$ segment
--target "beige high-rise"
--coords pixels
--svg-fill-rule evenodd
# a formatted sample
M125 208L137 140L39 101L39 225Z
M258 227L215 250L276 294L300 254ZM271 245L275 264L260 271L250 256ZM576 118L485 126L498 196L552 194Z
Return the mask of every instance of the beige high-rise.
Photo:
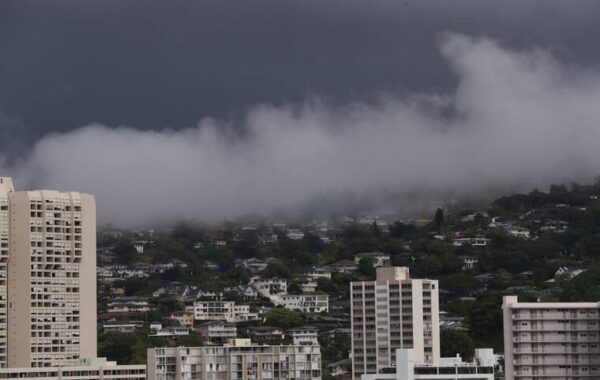
M96 310L96 232L95 201L92 195L73 192L65 193L45 190L15 192L9 178L0 178L0 274L5 270L6 278L0 277L0 296L5 292L7 298L0 299L0 367L48 367L77 365L80 358L91 358L97 355ZM1 324L5 314L7 323ZM5 234L8 225L8 240ZM8 253L4 248L7 241Z
M396 363L396 349L411 348L416 361L423 363L438 362L440 354L438 280L410 279L408 267L384 267L377 269L376 281L352 282L350 288L352 344L352 379L360 379L361 374L376 374L385 368L394 367Z

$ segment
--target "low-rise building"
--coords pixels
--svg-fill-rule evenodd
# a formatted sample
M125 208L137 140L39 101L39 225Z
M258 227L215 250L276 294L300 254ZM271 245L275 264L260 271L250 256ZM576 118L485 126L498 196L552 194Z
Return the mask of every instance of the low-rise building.
M310 267L312 268L307 268L304 272L304 276L310 278L326 278L331 279L331 271L329 268L319 267Z
M319 345L318 336L318 328L311 326L302 326L288 330L287 335L291 337L293 345Z
M252 326L247 329L248 335L253 343L259 343L278 344L282 342L284 337L283 331L281 328L272 326Z
M237 327L233 324L227 323L223 321L210 321L202 324L198 327L198 329L204 339L209 342L223 342L237 337Z
M180 326L169 326L155 330L154 334L150 334L149 337L174 337L190 335L190 330L188 327Z
M198 321L221 320L232 323L242 322L246 321L259 319L258 314L250 312L250 305L237 305L232 301L201 301L199 302L195 302L191 308L194 314L194 319Z
M57 367L4 368L0 369L0 379L9 379L38 380L41 378L45 380L146 380L146 365L119 365L115 362L108 361L104 358L92 358L90 359L81 359L79 366Z
M118 297L113 301L108 304L107 313L116 314L138 313L150 311L151 309L147 301L133 297Z
M446 358L442 357L431 363L424 363L414 359L414 349L397 349L395 367L386 368L378 374L363 374L360 380L494 380L494 369L495 357L492 349L476 349L473 362L464 362L460 356Z
M178 347L152 348L148 350L148 380L181 380L188 379L209 380L213 379L226 380L244 379L261 380L277 379L282 380L321 380L321 355L319 346L305 346L279 345L273 346L252 344L249 339L236 339L222 346L190 347Z
M470 270L474 269L477 265L479 260L475 257L471 256L461 256L460 259L462 260L463 264L462 269L465 270Z
M348 374L350 372L351 364L352 364L351 359L344 359L339 361L328 364L328 369L331 375L336 377L339 376Z
M194 324L194 313L186 311L177 311L179 312L175 312L170 315L170 319L177 320L181 326L187 327L189 328L193 328Z
M300 279L297 283L303 293L313 293L317 291L318 283L316 279L310 278L303 278L305 279Z
M254 277L250 281L250 285L261 295L265 297L269 297L273 295L286 294L287 292L287 280L280 278L265 278L265 279Z
M385 253L379 252L366 252L364 253L359 253L354 256L354 263L359 264L362 259L366 257L371 257L373 260L373 267L391 266L391 255Z
M306 313L315 313L328 312L329 308L329 296L327 295L310 294L294 295L289 294L281 296L281 304L286 308Z
M358 268L358 266L354 261L350 260L340 260L329 265L328 268L332 273L353 273L357 272Z
M456 247L461 247L467 245L469 245L473 247L486 247L490 245L491 243L491 239L487 238L478 237L472 238L467 237L463 238L456 238L452 240L453 245Z
M297 229L289 229L286 234L287 237L292 240L299 240L303 239L305 235L304 232L301 231Z
M140 321L127 321L123 322L109 322L105 323L102 327L104 332L110 332L131 333L137 329L142 327L143 323Z

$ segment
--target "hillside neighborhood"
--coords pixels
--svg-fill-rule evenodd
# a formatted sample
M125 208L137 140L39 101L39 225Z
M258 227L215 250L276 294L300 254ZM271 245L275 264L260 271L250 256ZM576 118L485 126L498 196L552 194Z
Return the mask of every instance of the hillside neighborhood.
M429 219L409 220L389 220L380 216L365 215L287 225L281 222L227 223L212 227L189 221L170 229L141 229L135 231L104 227L98 235L99 349L101 355L125 363L144 363L146 347L215 345L233 338L249 338L252 342L268 344L321 345L323 378L350 377L350 282L374 280L376 267L408 267L412 277L439 279L441 345L442 355L453 356L458 352L465 358L473 357L475 347L490 347L500 354L503 350L502 331L502 295L518 295L523 301L600 301L600 287L588 285L600 281L600 182L593 185L552 186L549 192L534 191L498 198L486 209L440 207L432 210ZM497 363L502 363L502 355L497 355Z

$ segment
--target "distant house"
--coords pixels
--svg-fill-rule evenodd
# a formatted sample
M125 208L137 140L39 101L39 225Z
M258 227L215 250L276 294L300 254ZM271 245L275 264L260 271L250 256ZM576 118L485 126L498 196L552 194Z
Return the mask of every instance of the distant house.
M194 324L194 314L190 312L186 311L179 311L171 314L170 319L177 320L181 326L187 327L189 328L193 328Z
M250 312L250 305L237 305L232 301L199 301L201 302L196 302L189 308L194 314L194 319L198 321L221 320L226 322L235 323L253 320L258 320L259 318L257 313Z
M292 295L288 294L281 296L281 305L289 309L299 311L305 313L315 313L328 312L329 308L329 295L311 295L307 294L297 295Z
M217 301L222 300L224 295L224 291L220 289L208 288L201 288L197 291L195 299L198 300Z
M328 369L331 375L334 376L340 376L348 374L350 370L351 364L351 359L344 359L339 361L328 364Z
M224 292L230 292L235 293L240 296L245 300L256 300L258 293L252 286L248 285L237 285L237 286L224 289Z
M144 247L147 242L145 241L134 241L133 244L134 249L135 249L137 254L142 255L144 252Z
M279 261L272 257L271 257L266 259L252 258L241 260L243 259L236 259L234 263L235 267L241 267L249 269L252 273L256 273L262 271L267 267L268 263L274 261Z
M303 274L305 277L312 278L326 278L331 279L331 271L329 268L317 267L310 267L305 270Z
M250 337L253 343L262 343L277 344L283 342L284 335L282 329L278 327L270 326L252 326L247 329L248 336Z
M168 326L155 331L155 333L154 334L150 334L149 337L174 337L190 335L190 330L188 327L180 326Z
M305 279L300 279L297 283L304 294L305 293L312 293L316 292L318 285L318 283L316 279L308 278L303 278Z
M108 322L102 325L104 332L110 332L131 333L137 329L142 327L143 323L140 321L126 321L122 322Z
M350 336L352 332L350 328L337 328L330 330L323 333L324 335L329 337L329 338L333 339L337 336L343 335Z
M477 237L473 238L459 238L453 239L452 243L455 247L459 247L467 245L469 245L473 247L486 247L490 245L491 243L491 239L487 238Z
M117 297L113 301L108 303L107 313L116 314L138 313L150 311L151 309L147 301L134 297Z
M462 259L463 264L462 269L465 270L470 270L474 269L477 265L478 263L478 259L472 256L460 256L461 261Z
M354 263L359 264L361 260L365 257L373 257L374 267L391 266L391 255L385 253L377 252L366 252L364 253L359 253L354 256Z
M270 233L266 234L263 234L259 236L259 240L261 244L266 245L276 244L278 241L278 235L274 233Z
M286 234L287 237L292 240L299 240L303 239L305 234L301 231L297 229L289 229Z
M202 335L205 340L211 342L223 342L229 339L235 339L237 336L237 327L233 324L227 323L223 321L211 321L203 323L199 326L198 330Z
M204 263L204 267L209 270L218 270L220 269L219 265L211 261L207 260Z
M329 265L329 267L332 273L353 273L357 272L358 268L358 266L354 261L348 260L341 260Z
M269 297L272 295L287 294L287 280L280 278L268 278L262 279L258 277L253 277L250 281L249 285L253 287L259 294L265 297Z
M227 246L227 240L223 238L216 238L212 240L212 245L215 247L219 248L223 248Z
M558 268L554 275L555 278L561 277L569 279L571 279L578 276L587 270L585 269L575 268L571 268L564 266L559 268Z
M305 326L301 327L297 327L287 331L287 335L291 337L293 345L319 345L318 338L318 329L313 326Z
M531 236L529 229L520 227L513 227L507 229L507 233L512 236L525 239L529 239Z

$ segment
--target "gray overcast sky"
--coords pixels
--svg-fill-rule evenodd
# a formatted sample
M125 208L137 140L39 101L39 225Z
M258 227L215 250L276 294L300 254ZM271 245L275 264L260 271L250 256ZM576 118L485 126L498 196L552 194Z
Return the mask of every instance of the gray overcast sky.
M376 0L198 0L184 1L126 0L2 0L0 6L0 134L4 150L14 150L16 141L27 145L50 131L67 131L92 122L154 129L190 127L204 116L220 117L237 113L258 103L298 102L313 93L335 101L366 100L382 91L392 93L446 91L456 80L440 55L438 41L440 33L450 31L495 38L508 46L520 48L539 46L550 50L563 61L586 65L596 64L600 58L596 35L600 35L600 2L593 0L560 1L550 0L469 0Z

